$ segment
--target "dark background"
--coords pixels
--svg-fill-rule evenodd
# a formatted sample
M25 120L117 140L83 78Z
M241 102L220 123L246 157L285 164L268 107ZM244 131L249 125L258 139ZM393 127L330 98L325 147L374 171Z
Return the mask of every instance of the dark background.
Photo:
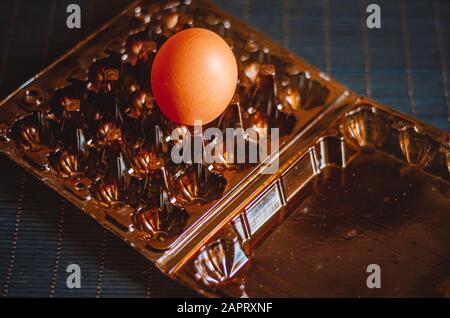
M450 112L448 79L450 58L450 1L412 0L408 1L380 0L375 1L381 8L381 29L370 30L365 27L365 8L370 2L362 0L283 0L214 0L215 3L236 17L248 23L334 77L356 92L367 95L447 131L450 127L449 120ZM103 230L96 222L26 173L10 160L0 156L0 295L11 296L63 297L67 296L88 297L128 296L145 297L191 297L197 294L163 275L148 261L113 235ZM88 35L131 2L127 0L76 0L4 1L0 2L0 100L83 38ZM82 30L66 29L66 6L71 3L80 4L82 12ZM66 266L72 263L80 264L82 272L82 289L71 290L66 287Z

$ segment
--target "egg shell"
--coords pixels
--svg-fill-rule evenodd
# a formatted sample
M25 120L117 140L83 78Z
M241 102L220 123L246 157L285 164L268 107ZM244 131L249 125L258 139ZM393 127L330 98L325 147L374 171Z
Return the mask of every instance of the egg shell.
M151 85L154 97L163 114L176 123L192 126L196 120L200 120L202 124L206 124L214 120L225 110L232 98L236 89L238 74L236 59L229 45L218 35L211 31L200 28L191 28L177 33L168 39L157 53L151 71Z

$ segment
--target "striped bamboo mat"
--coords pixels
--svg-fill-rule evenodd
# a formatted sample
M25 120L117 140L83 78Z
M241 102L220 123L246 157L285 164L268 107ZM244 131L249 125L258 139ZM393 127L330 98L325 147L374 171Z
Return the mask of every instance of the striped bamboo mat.
M445 130L449 130L449 91L448 80L450 57L450 2L446 0L438 1L416 0L403 1L383 0L375 1L381 8L381 29L366 29L365 24L367 0L213 0L216 4L293 51L360 94L365 94ZM135 251L104 230L86 215L26 173L10 160L0 156L0 294L4 296L67 297L98 297L121 296L150 297L194 297L196 293L167 278ZM99 26L130 2L125 0L78 0L82 10L82 30L69 32L65 27L66 6L74 1L64 0L16 1L0 1L0 99ZM82 288L69 290L66 286L66 267L72 263L80 264L82 272Z

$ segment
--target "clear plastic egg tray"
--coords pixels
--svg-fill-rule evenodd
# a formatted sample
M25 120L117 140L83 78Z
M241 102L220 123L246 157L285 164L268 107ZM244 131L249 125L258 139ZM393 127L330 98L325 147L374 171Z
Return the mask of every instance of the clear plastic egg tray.
M332 196L345 190L344 181L352 178L349 167L363 157L369 163L379 155L402 166L405 174L424 174L447 200L439 203L449 211L449 134L426 125L371 100L359 97L309 64L204 1L138 1L15 91L0 104L0 150L159 266L162 271L211 296L274 296L273 292L282 285L287 296L309 295L299 286L293 286L282 280L257 288L250 284L247 292L245 282L257 280L258 272L249 270L260 251L278 235L282 254L300 238L301 232L284 236L278 233L310 193L318 192L331 198L330 209L340 201ZM238 164L225 160L212 164L196 163L174 164L169 154L177 141L170 138L172 130L187 131L191 128L174 124L161 114L151 92L150 73L152 62L159 48L174 33L190 27L208 28L223 37L233 50L239 67L239 80L234 98L226 110L211 126L221 128L278 128L280 133L279 149L266 159L254 164ZM281 167L273 174L261 174L266 164L275 158ZM450 223L442 222L438 227L448 235ZM326 191L329 184L340 184L340 191ZM262 258L257 264L272 264L274 257ZM278 267L285 274L287 262ZM448 257L448 252L443 253L435 257ZM336 225L341 221L335 218L332 223Z

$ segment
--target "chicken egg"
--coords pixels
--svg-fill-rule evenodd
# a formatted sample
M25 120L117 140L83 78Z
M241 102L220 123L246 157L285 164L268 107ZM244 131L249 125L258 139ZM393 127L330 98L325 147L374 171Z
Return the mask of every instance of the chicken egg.
M154 97L162 113L175 123L191 126L197 121L201 121L201 124L206 124L214 120L225 110L232 98L236 89L238 74L237 62L231 48L220 36L213 32L202 28L190 28L177 33L168 39L157 53L151 71L151 85Z

